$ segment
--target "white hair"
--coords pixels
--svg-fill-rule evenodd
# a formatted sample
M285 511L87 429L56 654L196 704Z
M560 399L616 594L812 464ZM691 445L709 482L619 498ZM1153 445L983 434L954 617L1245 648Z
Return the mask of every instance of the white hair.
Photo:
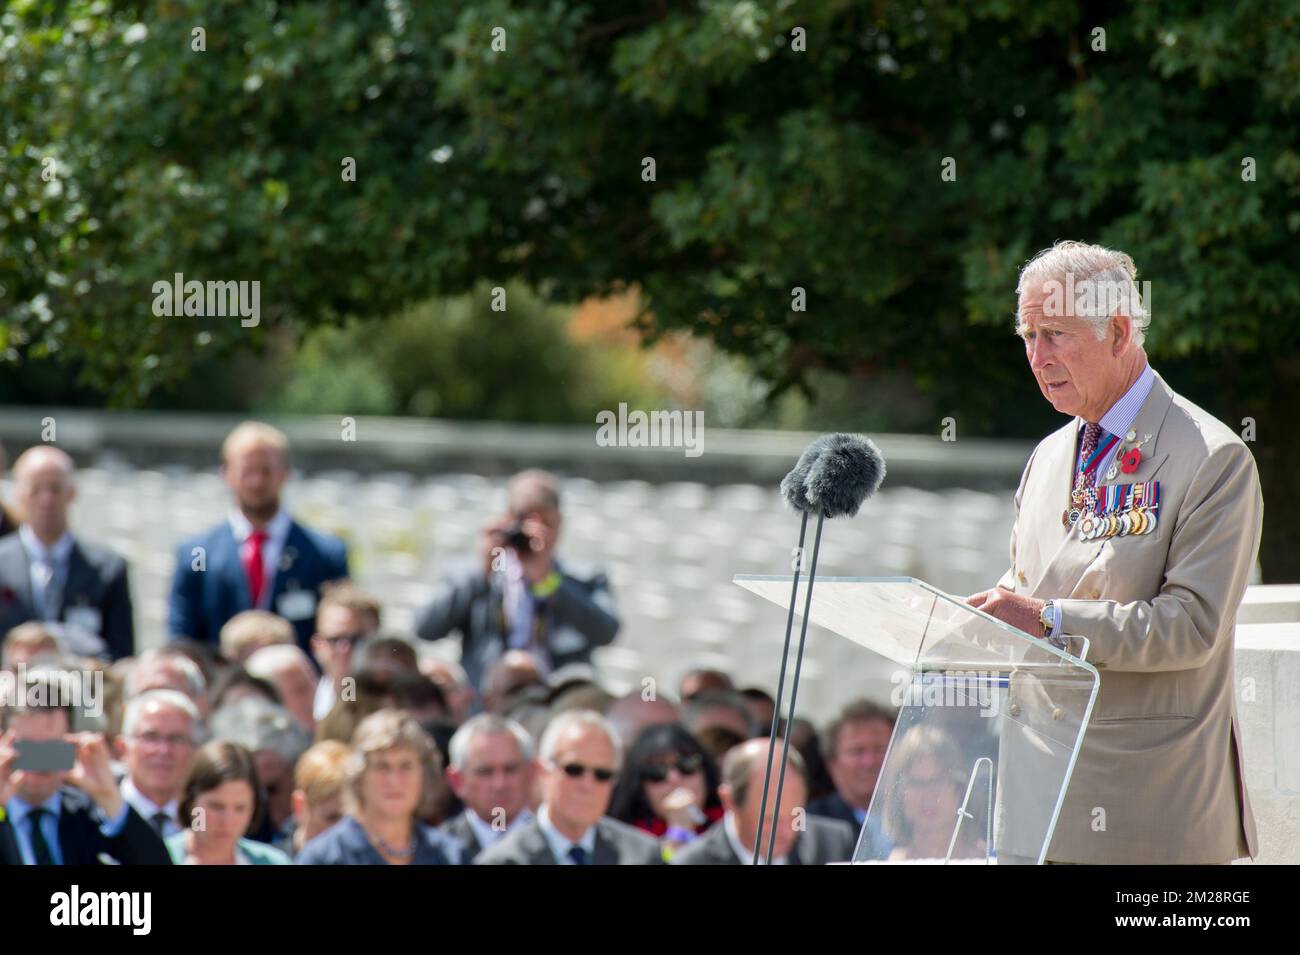
M156 647L148 650L139 656L128 677L128 696L135 696L139 692L136 688L146 667L161 662L171 665L182 674L189 688L189 696L197 701L206 691L206 682L202 672L195 662L181 653L170 651L165 647Z
M449 764L451 768L462 770L468 755L468 751L474 739L481 736L510 734L514 736L524 762L531 762L534 757L534 749L532 737L519 722L491 714L482 713L466 721L453 735L449 744Z
M191 735L194 743L202 742L203 729L198 708L190 698L176 690L164 688L157 688L140 694L130 699L126 704L122 727L122 736L130 737L146 708L171 708L182 712L191 719Z
M1140 347L1145 342L1145 332L1150 322L1150 314L1136 282L1137 270L1132 258L1124 252L1066 239L1035 255L1021 269L1017 286L1018 298L1027 290L1040 290L1046 282L1065 283L1065 293L1073 299L1073 314L1091 323L1099 340L1105 337L1108 320L1116 314L1125 314L1132 320L1133 342Z
M291 667L305 668L315 676L315 670L306 654L296 645L277 644L263 647L255 651L244 663L244 667L248 673L255 677L273 681L276 675Z
M605 733L613 748L615 759L615 769L622 765L622 744L613 727L604 716L593 710L574 709L565 711L553 718L541 736L539 751L541 760L548 763L553 762L554 753L564 735L574 729L595 729Z

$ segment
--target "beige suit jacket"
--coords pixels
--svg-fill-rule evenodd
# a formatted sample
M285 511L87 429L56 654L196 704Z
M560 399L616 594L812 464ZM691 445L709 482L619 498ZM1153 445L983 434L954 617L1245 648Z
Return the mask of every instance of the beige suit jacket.
M1161 489L1158 528L1149 534L1085 541L1061 522L1071 491L1080 418L1044 439L1032 453L1015 496L1017 515L1011 538L1011 566L998 585L1041 599L1060 598L1061 633L1088 639L1087 660L1099 669L1100 687L1046 859L1063 863L1217 864L1257 853L1257 833L1245 786L1234 692L1234 633L1236 616L1258 553L1264 505L1253 455L1237 435L1208 413L1173 392L1159 374L1132 427L1139 439L1149 434L1137 472L1107 478L1108 462L1098 468L1098 486L1159 480ZM1045 690L1012 683L1010 704L1017 693ZM1071 650L1077 654L1083 644L1072 638Z

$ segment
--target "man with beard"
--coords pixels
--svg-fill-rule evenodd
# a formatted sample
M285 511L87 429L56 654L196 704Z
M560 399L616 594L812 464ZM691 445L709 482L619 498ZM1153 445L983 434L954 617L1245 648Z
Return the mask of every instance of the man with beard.
M244 422L227 437L222 448L222 474L233 495L235 504L226 521L180 546L171 595L168 629L172 638L186 637L215 644L223 624L238 612L261 608L277 614L293 624L298 645L309 654L321 584L348 576L346 545L338 538L303 527L281 508L280 492L289 475L288 440L279 430L259 422Z

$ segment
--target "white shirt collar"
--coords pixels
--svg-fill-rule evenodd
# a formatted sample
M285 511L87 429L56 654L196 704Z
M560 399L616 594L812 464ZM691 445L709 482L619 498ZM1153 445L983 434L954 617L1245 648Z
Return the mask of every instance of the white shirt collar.
M558 831L550 821L547 807L543 804L537 815L539 826L555 858L561 864L573 864L568 854L572 846L577 845L585 850L589 861L594 861L594 855L596 836L596 826L590 826L579 840L575 843Z
M284 508L280 508L267 524L265 528L269 542L273 542L278 545L282 544L288 533L291 521L290 517ZM253 525L237 506L230 510L228 519L233 534L237 542L242 544L253 531Z
M54 544L48 548L43 544L29 525L25 523L19 526L19 534L23 545L30 556L35 559L40 559L59 564L66 562L73 545L73 538L70 532L66 530Z
M160 812L165 813L172 822L177 822L179 798L174 798L165 805L160 806L140 791L128 774L123 779L120 787L122 798L127 802L147 821L151 821L153 816Z
M485 821L471 808L467 806L464 811L467 820L482 850L491 846L502 837L522 823L532 818L532 813L525 807L507 826L504 830L496 830L490 823Z
M734 816L731 812L726 812L723 820L724 832L733 851L743 865L753 865L753 849L745 847L740 838ZM772 865L786 865L788 861L786 856L780 856L773 859ZM760 852L760 862L766 857Z

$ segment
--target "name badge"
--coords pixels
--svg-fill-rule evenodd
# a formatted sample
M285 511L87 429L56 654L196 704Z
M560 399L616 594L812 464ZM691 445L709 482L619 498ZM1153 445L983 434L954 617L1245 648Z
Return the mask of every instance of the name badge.
M586 640L581 633L570 627L561 627L553 634L550 641L550 647L553 652L561 654L578 652L584 649L586 645Z
M289 620L296 621L312 618L315 613L317 602L315 592L308 590L290 590L280 595L276 604L276 612L281 616Z

